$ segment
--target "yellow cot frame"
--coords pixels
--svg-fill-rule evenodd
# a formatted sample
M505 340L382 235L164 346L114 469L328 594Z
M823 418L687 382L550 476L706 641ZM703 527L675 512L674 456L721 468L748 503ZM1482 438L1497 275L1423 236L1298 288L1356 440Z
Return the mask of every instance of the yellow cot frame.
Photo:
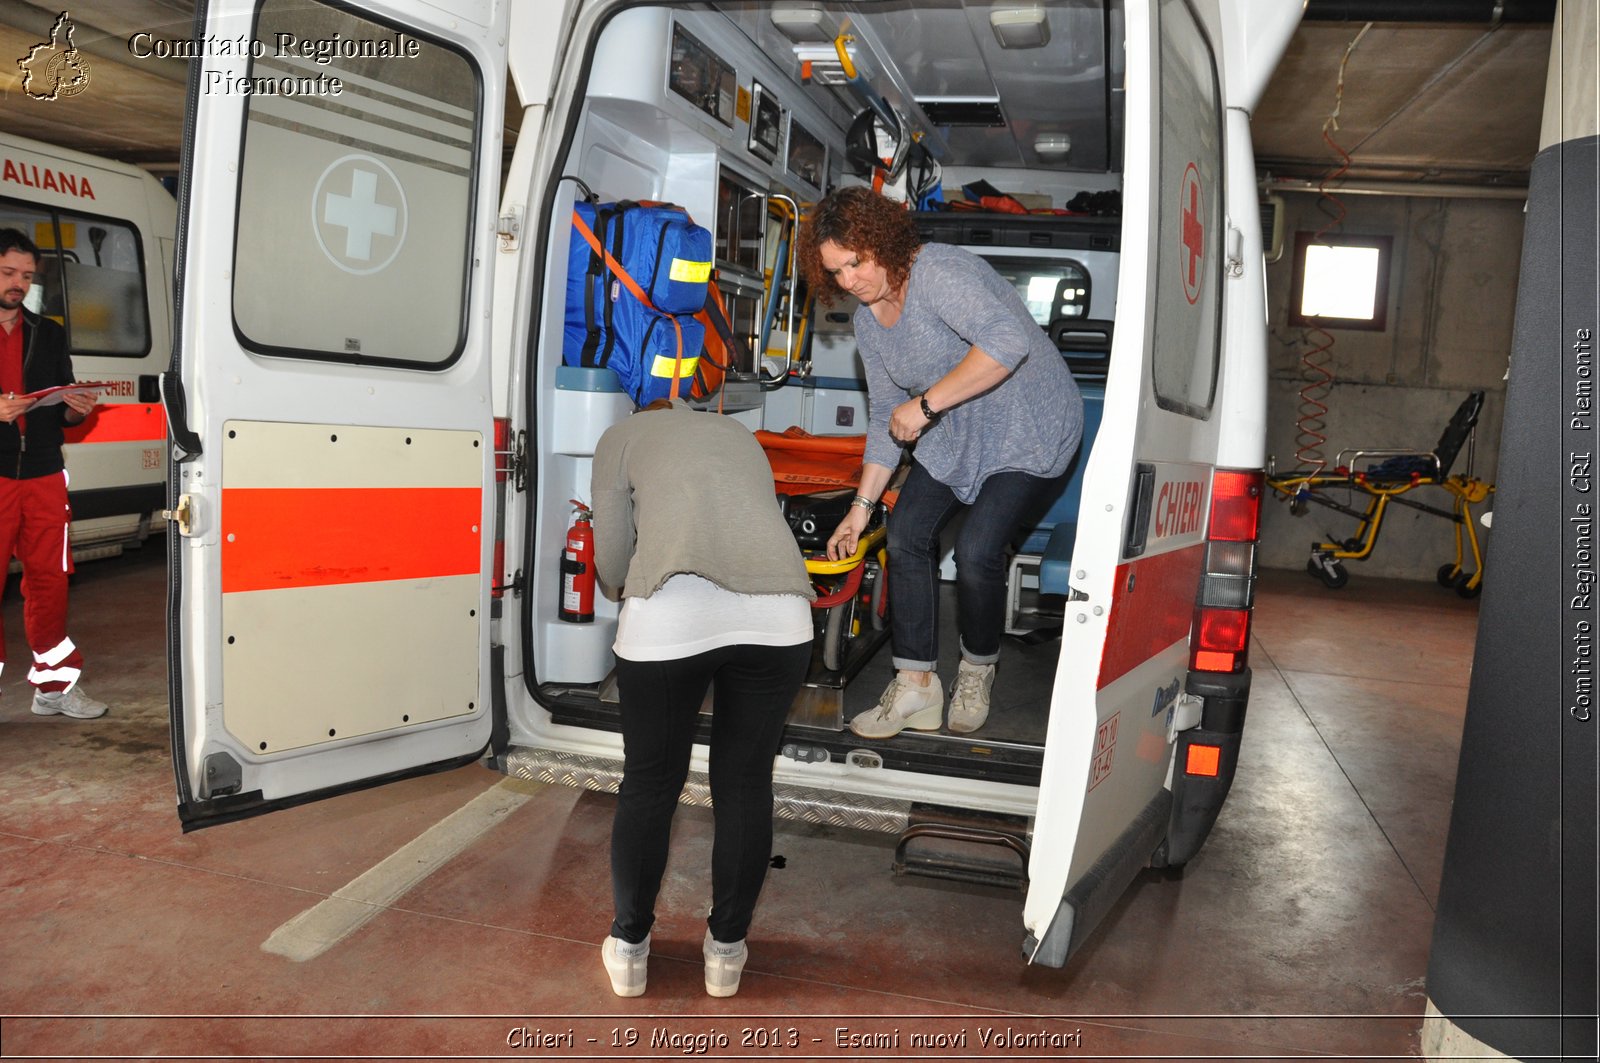
M1473 521L1472 506L1484 502L1494 491L1493 485L1472 476L1458 475L1441 478L1414 473L1404 479L1377 477L1362 472L1298 473L1267 477L1266 485L1289 502L1292 513L1302 514L1311 502L1356 517L1359 522L1355 535L1342 541L1314 541L1306 570L1337 590L1349 581L1342 561L1367 559L1376 545L1383 518L1392 502L1453 521L1455 528L1455 559L1440 566L1435 577L1442 586L1454 588L1462 597L1473 598L1481 592L1485 564ZM1404 497L1413 491L1430 486L1450 493L1453 506L1448 510ZM1368 497L1364 510L1329 498L1323 492L1336 487L1365 493ZM1463 568L1468 552L1471 558L1471 571Z

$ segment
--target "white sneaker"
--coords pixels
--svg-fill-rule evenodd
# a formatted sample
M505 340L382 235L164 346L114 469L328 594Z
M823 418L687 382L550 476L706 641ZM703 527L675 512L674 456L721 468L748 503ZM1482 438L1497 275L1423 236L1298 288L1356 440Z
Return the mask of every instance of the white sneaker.
M952 693L948 725L951 731L966 733L974 732L985 723L990 709L990 695L996 669L995 664L979 665L970 663L962 659Z
M708 928L703 943L703 956L705 964L705 988L709 996L721 998L730 997L737 993L743 968L748 957L748 948L743 940L733 945L716 942Z
M32 703L32 713L43 716L62 715L79 719L93 719L104 715L108 708L107 704L91 698L78 685L65 692L50 692L36 691Z
M936 677L930 674L930 681L925 687L903 680L897 673L875 707L859 714L850 721L850 729L858 736L869 738L890 738L904 729L921 730L939 730L943 715L943 690Z
M602 946L602 958L611 983L614 994L620 997L637 997L644 993L647 981L647 972L649 937L644 940L642 952L635 956L619 955L617 949L623 942L613 936L608 936Z

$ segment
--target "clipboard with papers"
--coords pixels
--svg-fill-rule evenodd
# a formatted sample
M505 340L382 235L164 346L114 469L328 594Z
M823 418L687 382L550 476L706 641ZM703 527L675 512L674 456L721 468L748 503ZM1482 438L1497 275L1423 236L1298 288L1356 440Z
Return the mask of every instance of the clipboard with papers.
M77 382L72 384L60 385L16 396L20 399L32 399L34 408L61 403L71 394L85 394L92 395L114 389L120 385L114 382Z

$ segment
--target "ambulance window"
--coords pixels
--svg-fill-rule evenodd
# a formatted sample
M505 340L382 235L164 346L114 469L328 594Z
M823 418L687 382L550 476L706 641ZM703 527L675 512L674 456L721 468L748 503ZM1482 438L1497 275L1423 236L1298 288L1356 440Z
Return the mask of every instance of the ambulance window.
M1034 319L1043 329L1060 319L1078 319L1086 316L1090 305L1091 281L1087 269L1075 260L1047 261L1039 259L1011 259L985 256L990 265L1015 288Z
M9 202L0 202L0 226L18 228L39 247L41 257L33 291L25 305L66 326L70 351L75 354L136 357L149 353L151 342L141 244L136 229L124 222L83 214L46 211Z
M1208 417L1214 396L1219 350L1223 230L1220 109L1216 73L1211 47L1185 0L1161 0L1159 5L1161 134L1158 156L1159 223L1155 319L1152 345L1153 379L1157 402L1163 408L1197 417Z
M673 28L671 61L668 78L670 87L701 110L724 125L732 128L734 115L737 81L734 69L680 25L675 24Z
M763 239L767 225L766 195L739 176L723 170L719 177L717 212L714 235L716 259L725 266L746 271L753 277L759 277L763 267Z
M262 353L324 360L439 368L455 360L463 346L471 264L469 256L476 146L481 133L479 73L468 58L444 44L314 0L268 0L260 6L253 40L273 43L252 59L240 182L233 301L235 327L245 346Z

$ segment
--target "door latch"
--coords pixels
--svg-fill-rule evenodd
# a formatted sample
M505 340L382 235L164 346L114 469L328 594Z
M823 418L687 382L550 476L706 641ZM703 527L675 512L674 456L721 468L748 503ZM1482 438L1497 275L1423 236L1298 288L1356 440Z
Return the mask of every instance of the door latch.
M180 535L187 537L191 536L194 513L192 499L189 494L184 494L179 497L177 509L164 509L160 511L161 518L177 524Z

